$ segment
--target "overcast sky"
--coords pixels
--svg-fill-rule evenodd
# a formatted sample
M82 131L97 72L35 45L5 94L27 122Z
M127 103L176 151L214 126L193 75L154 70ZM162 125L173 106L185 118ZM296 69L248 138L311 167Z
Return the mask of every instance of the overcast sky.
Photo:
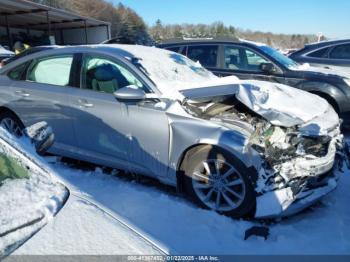
M217 21L221 21L228 25L253 30L268 31L276 33L287 33L316 34L321 32L325 35L332 38L350 38L350 0L290 0L288 1L278 0L174 0L170 1L164 0L109 0L116 4L120 2L134 9L145 21L148 25L152 25L159 18L164 24L169 23L211 23Z

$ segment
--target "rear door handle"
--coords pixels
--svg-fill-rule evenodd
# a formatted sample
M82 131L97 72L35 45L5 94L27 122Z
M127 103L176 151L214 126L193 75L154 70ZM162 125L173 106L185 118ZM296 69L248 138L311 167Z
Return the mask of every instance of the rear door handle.
M17 90L14 92L18 95L22 95L20 96L26 97L30 96L30 94L23 90Z
M90 108L94 106L94 104L88 102L87 100L83 99L78 99L78 103L82 106L88 108Z

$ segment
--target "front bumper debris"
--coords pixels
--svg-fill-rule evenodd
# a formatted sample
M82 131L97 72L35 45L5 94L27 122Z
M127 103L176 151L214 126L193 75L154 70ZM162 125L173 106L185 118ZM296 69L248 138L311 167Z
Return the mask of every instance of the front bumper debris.
M336 188L337 184L337 180L334 178L330 178L326 185L316 188L303 191L296 195L294 195L290 187L282 189L269 192L259 197L258 197L256 214L255 217L260 219L263 218L274 218L290 216L299 212L310 206L316 202L324 196L331 192Z
M337 143L332 141L329 146L329 149L327 155L321 158L306 160L301 160L295 163L294 172L298 171L295 177L304 183L300 183L300 188L296 188L291 185L283 188L267 192L257 197L257 203L255 217L260 219L286 217L297 213L310 206L335 189L337 185L338 178L342 173L340 170L346 160L342 152L337 152ZM299 177L298 174L302 173L305 175Z

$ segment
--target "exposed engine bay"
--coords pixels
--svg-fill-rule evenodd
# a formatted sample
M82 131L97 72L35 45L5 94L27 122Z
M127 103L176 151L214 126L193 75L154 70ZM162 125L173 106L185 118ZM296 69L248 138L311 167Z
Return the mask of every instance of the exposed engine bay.
M330 130L328 135L311 135L301 131L298 126L286 127L274 125L269 122L236 99L235 95L194 100L188 100L183 104L189 113L197 117L209 120L242 127L244 129L249 130L250 134L248 145L261 155L262 165L259 171L259 175L254 188L259 195L271 191L289 187L293 189L293 193L297 193L306 187L315 185L319 186L322 182L323 177L332 170L335 165L336 159L336 154L342 155L343 137L340 132L339 125Z

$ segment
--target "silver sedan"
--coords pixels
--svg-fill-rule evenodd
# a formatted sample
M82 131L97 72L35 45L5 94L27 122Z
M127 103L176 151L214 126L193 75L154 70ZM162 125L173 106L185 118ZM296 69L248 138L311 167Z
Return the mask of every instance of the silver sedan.
M336 156L342 145L342 136L339 131L340 119L325 100L314 95L283 85L257 81L241 81L234 77L218 78L196 63L179 54L151 47L120 45L97 45L93 46L59 47L26 56L6 65L0 72L0 125L20 136L22 128L39 121L45 121L52 127L56 140L50 151L55 154L90 162L156 178L166 184L176 186L180 192L184 192L202 207L235 217L251 215L257 217L268 217L285 216L300 211L331 191L336 187L338 173L334 171Z

